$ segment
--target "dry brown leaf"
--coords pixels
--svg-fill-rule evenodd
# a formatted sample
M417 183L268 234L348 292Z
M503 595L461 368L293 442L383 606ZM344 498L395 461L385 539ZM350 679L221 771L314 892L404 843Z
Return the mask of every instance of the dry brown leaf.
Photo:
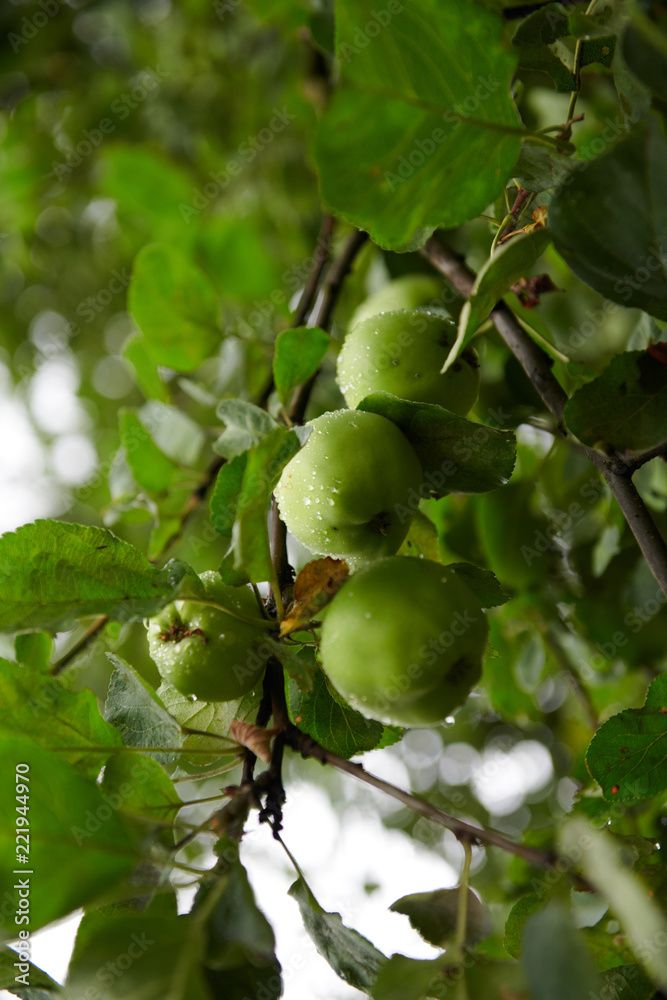
M234 720L231 724L229 731L230 736L240 744L253 752L259 758L267 763L271 762L270 742L279 730L275 729L268 729L238 720Z
M284 636L302 627L313 619L341 588L349 576L349 568L345 561L326 557L313 560L306 565L297 576L294 586L294 600L287 610L286 615L281 624L280 635Z

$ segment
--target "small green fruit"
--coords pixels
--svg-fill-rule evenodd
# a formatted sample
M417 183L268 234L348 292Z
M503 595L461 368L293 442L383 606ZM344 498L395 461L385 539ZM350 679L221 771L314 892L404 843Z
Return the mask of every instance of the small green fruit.
M192 694L205 701L227 701L242 697L258 682L266 666L266 658L257 651L265 634L261 629L213 607L190 600L171 603L147 623L149 651L162 677L184 694ZM258 618L256 599L247 587L234 588L225 586L216 572L205 572L200 577L206 599L215 601L245 617Z
M327 413L309 423L313 430L304 447L286 466L275 492L281 515L290 532L314 553L346 559L353 565L396 552L407 534L414 507L408 503L421 486L422 473L419 461L403 434L388 420L378 415L359 411L340 410Z
M338 358L337 380L348 406L356 407L364 397L374 392L385 391L407 400L437 404L456 414L465 415L475 402L479 389L479 375L476 354L470 349L463 353L443 375L441 371L456 337L456 327L452 322L435 313L423 310L403 311L383 313L365 320L348 331Z
M352 317L349 325L350 329L365 320L381 313L402 310L412 310L440 301L442 283L436 278L425 274L410 274L394 279L369 296L356 310Z
M335 689L360 713L384 723L410 727L424 727L439 724L463 701L482 674L482 659L489 631L487 620L475 596L452 569L428 560L399 556L381 560L354 574L334 598L323 620L320 651L323 667Z

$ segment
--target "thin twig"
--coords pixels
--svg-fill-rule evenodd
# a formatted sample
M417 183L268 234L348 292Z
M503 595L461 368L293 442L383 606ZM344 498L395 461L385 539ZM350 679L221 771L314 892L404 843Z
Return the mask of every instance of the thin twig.
M521 857L525 860L540 867L552 868L557 857L552 853L514 842L494 831L476 827L441 810L424 800L366 771L363 765L345 759L319 745L316 741L290 724L285 732L285 743L306 758L313 758L340 771L351 775L397 800L414 812L449 830L461 839L497 847Z
M573 446L587 457L605 479L625 518L653 575L667 596L667 544L660 534L648 510L631 479L632 466L625 465L619 455L606 455L568 437ZM519 362L549 411L556 417L559 433L567 437L563 424L563 412L569 398L552 372L552 361L540 346L535 343L523 329L505 302L499 302L489 317L505 342ZM469 297L476 276L438 237L432 236L420 252L446 277L457 291L465 297Z
M367 233L357 229L349 238L341 254L331 267L324 281L322 299L314 325L323 329L328 330L342 287L343 282L351 268L357 254L368 238ZM304 383L296 390L288 412L288 416L292 424L301 423L303 419L317 376L317 372L311 379Z
M595 732L599 726L599 721L596 709L589 692L582 684L558 638L551 629L545 627L541 630L545 641L563 671L567 675L569 685L579 701L588 721L590 728Z
M109 620L107 616L100 616L90 625L86 631L77 642L73 644L67 652L51 665L50 672L52 676L58 676L90 643L106 625Z
M301 326L305 321L313 305L322 274L330 255L330 243L334 225L334 219L332 215L326 215L323 220L316 246L321 249L317 259L316 265L310 274L303 291L293 322L295 327Z
M332 215L328 215L323 218L316 244L316 250L314 255L316 263L309 275L292 321L292 327L297 328L304 324L313 306L324 269L329 259L330 253L330 244L334 226L334 219ZM275 386L272 371L259 397L258 404L261 408L266 408L269 398Z
M567 116L567 125L559 137L567 139L571 133L571 123L574 119L574 113L581 86L581 65L584 39L579 37L576 43L574 57L573 73L574 77L574 88L570 98ZM597 0L591 0L586 9L585 16L591 15L596 5Z
M637 455L630 457L623 457L622 459L627 469L633 473L638 469L648 462L658 457L667 460L667 442L663 442Z
M494 237L492 248L492 253L495 248L503 239L508 234L516 228L516 223L525 203L532 197L532 193L519 187L514 202L509 212L503 221Z

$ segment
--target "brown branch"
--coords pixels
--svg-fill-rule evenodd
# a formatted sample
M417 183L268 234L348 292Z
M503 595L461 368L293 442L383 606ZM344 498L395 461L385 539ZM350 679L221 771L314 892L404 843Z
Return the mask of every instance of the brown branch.
M312 271L304 288L293 322L295 327L301 326L305 321L312 307L320 282L321 277L330 255L330 242L333 231L334 219L330 214L323 219L316 246L322 248L322 252L318 259L315 267Z
M499 245L503 238L515 230L518 218L526 202L533 197L532 193L522 188L519 188L516 195L514 202L510 210L507 221L498 234L495 242Z
M366 771L363 765L349 761L326 749L291 724L285 732L285 743L306 758L313 758L340 771L351 775L395 799L416 813L454 833L458 838L497 847L521 857L528 862L544 868L552 868L557 859L555 854L513 842L499 833L474 826L437 808L428 802Z
M645 504L631 480L632 466L625 466L619 456L609 456L569 439L575 448L585 455L603 476L619 506L655 579L667 596L667 544L658 531ZM521 365L548 409L557 419L559 433L567 436L562 424L563 412L568 396L551 371L552 360L526 333L505 303L499 302L489 316L501 336ZM438 237L432 236L420 252L446 277L457 291L465 297L469 297L476 276Z
M622 461L630 473L634 473L638 469L648 462L658 457L667 461L667 442L663 442L645 451L631 457L622 457Z
M305 285L291 325L295 328L302 326L306 320L313 306L322 275L330 255L330 243L334 225L334 219L332 215L328 215L323 218L316 244L316 264L311 272ZM274 388L273 372L271 373L264 388L261 393L258 402L259 407L266 408L270 396Z
M349 238L341 254L331 267L324 282L322 301L314 324L328 331L344 280L351 268L357 254L367 239L367 233L357 230ZM301 423L303 419L317 375L300 386L295 393L288 414L291 423Z

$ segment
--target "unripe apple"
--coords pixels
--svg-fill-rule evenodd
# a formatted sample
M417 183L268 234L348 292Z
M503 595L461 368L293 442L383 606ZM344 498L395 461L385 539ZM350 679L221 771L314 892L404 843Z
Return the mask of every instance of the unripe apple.
M464 700L480 677L489 626L477 599L453 569L429 560L400 556L383 559L355 573L334 598L325 615L321 636L320 655L324 670L336 690L353 707L369 718L406 727L424 727L439 724Z
M435 277L425 274L408 274L394 279L369 296L354 312L349 325L350 330L359 323L380 313L401 310L413 310L440 300L441 282Z
M479 375L476 353L470 349L464 352L443 375L441 371L456 337L456 326L450 321L435 313L424 310L400 311L380 313L363 321L349 330L338 358L337 381L349 407L356 407L365 396L378 391L388 392L407 400L437 404L456 414L465 415L475 402L479 389Z
M248 587L227 587L216 572L205 572L200 577L203 587L203 599L214 601L230 609L230 613L192 600L177 601L170 604L147 623L149 651L162 677L184 694L192 694L205 701L226 701L238 698L249 692L259 680L266 666L266 658L257 652L265 634L261 627L256 600ZM242 617L259 620L257 627L235 616L234 612Z
M354 565L396 552L407 534L411 517L406 513L408 501L420 487L422 476L421 466L413 450L401 432L389 420L375 414L350 410L339 410L322 415L309 423L312 431L304 447L285 467L275 493L281 515L290 532L313 553L343 558Z

